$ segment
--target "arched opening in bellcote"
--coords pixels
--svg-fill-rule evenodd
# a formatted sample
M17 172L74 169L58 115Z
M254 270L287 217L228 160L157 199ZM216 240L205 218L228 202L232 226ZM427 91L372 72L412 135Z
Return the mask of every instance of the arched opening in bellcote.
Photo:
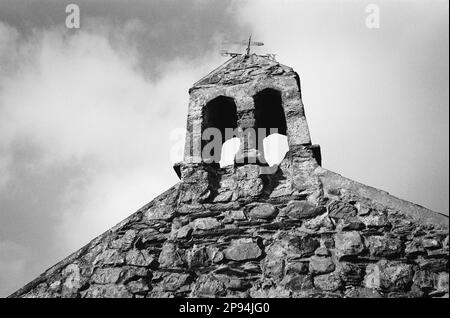
M219 164L222 166L232 164L234 156L239 147L239 139L229 132L236 129L238 120L236 103L233 98L221 95L211 100L203 107L202 116L202 161L207 162L213 162Z
M287 138L287 125L282 100L282 96L280 91L272 88L266 88L253 96L255 111L255 123L257 134L258 146L258 150L263 153L265 159L269 165L278 164L282 161L286 153L289 149Z

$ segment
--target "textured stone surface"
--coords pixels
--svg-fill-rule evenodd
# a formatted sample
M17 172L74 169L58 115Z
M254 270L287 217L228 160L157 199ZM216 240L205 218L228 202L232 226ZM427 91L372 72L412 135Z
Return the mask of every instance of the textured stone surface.
M421 290L425 290L429 291L433 290L438 279L438 274L428 271L421 271L421 270L416 272L413 278L413 283L418 286Z
M270 219L276 216L277 212L277 208L270 204L258 204L251 208L247 215L250 219Z
M285 215L292 219L306 219L314 217L323 213L326 211L324 207L317 207L310 203L311 202L303 201L291 201L289 203L284 211Z
M156 260L154 255L148 254L150 253L146 250L142 250L135 249L131 250L127 253L125 258L128 265L147 267L149 267L153 265L155 265Z
M377 263L369 265L366 270L365 285L368 288L379 289L385 291L395 291L408 290L412 284L413 276L413 270L411 265L404 263L382 260Z
M193 223L193 228L196 230L209 230L217 228L221 226L221 223L217 221L217 219L210 217L206 218L202 218L196 219Z
M338 264L338 266L337 271L340 276L340 277L344 284L356 286L360 284L363 278L363 270L359 264L356 264L348 262L343 262Z
M360 254L364 249L364 244L360 233L355 231L349 232L343 232L336 234L335 239L336 254L340 257L345 256L356 256Z
M437 291L439 292L448 293L449 289L449 273L447 272L440 272L438 276L435 285Z
M333 201L328 205L329 217L335 220L335 221L344 220L351 220L355 219L356 221L356 216L358 212L356 207L348 203L341 201Z
M310 272L314 274L323 274L333 272L335 268L335 266L331 258L329 257L312 256L310 259L309 268Z
M300 291L313 288L313 284L310 276L306 275L287 274L281 282L280 284L285 288L292 291Z
M27 287L15 296L26 297L262 297L309 297L318 292L347 297L444 297L448 292L448 249L444 243L447 229L437 225L422 227L421 222L401 213L389 215L375 203L365 215L381 216L383 222L365 220L367 228L356 230L334 227L327 214L305 213L299 218L283 213L289 205L298 207L296 202L303 202L299 206L316 209L315 204L288 198L273 205L261 199L234 203L214 203L210 205L190 203L185 207L181 218L176 216L170 221L160 218L151 221L135 215L102 236L47 273L44 282ZM342 211L349 211L352 219L355 212L345 196L340 196ZM385 224L409 224L407 234L398 227L391 228ZM156 200L172 200L176 189ZM248 214L256 207L261 208L256 218ZM335 224L347 216L335 214ZM421 228L415 236L409 234L413 230ZM271 206L276 207L281 212L274 214ZM366 199L360 199L365 205L369 204ZM339 199L333 194L333 202Z
M322 290L327 291L336 291L342 287L342 282L340 276L336 273L330 273L328 274L316 276L314 278L314 286Z
M231 243L231 246L227 248L224 252L225 257L228 259L238 261L257 259L261 256L262 252L259 246L251 239L241 239L235 240Z
M365 241L368 246L371 256L378 257L385 257L390 258L402 255L403 249L403 245L401 239L391 236L386 235L384 236L371 236Z
M314 254L318 256L322 256L327 257L325 256L330 256L330 251L325 247L320 247L315 250Z
M180 251L174 243L168 242L163 245L159 257L159 263L160 267L164 267L167 268L180 266L184 264L184 251Z

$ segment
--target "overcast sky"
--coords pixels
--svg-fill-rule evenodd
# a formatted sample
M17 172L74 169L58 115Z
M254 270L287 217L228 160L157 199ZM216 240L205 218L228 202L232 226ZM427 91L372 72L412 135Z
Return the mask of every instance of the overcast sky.
M276 53L279 61L294 68L300 74L304 104L313 142L321 145L324 167L361 182L387 191L397 196L446 214L449 210L449 143L448 4L447 0L397 1L216 1L198 0L122 1L0 0L0 296L5 296L124 218L178 181L171 165L178 155L174 150L176 139L185 128L189 86L226 60L219 55L222 39L242 40L252 31L255 40L265 41L266 46L257 50L261 53ZM70 2L77 3L81 11L81 29L69 30L65 27L65 7ZM380 7L380 29L366 28L366 7L371 2Z

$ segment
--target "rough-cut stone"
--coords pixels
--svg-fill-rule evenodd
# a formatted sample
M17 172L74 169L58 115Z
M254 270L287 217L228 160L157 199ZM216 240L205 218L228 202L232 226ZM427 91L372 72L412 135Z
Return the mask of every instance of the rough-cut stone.
M255 298L286 298L290 297L291 293L292 292L280 286L276 287L272 287L264 288L257 286L256 286L250 290L250 297Z
M214 247L208 246L206 249L208 256L211 261L216 264L221 262L224 258L224 254L216 247Z
M314 285L315 287L325 291L336 291L342 287L342 282L340 276L336 273L328 273L330 274L319 275L314 277Z
M48 287L46 283L39 283L41 284L37 284L34 289L30 291L23 294L22 297L23 298L38 298L51 297L55 297L58 295L53 293L49 293L48 291Z
M348 203L341 201L333 201L328 205L329 217L335 220L335 221L342 220L351 220L355 219L356 220L355 218L357 214L357 208L352 205Z
M118 282L121 277L122 273L122 269L120 268L97 268L93 275L91 279L93 283L100 284L114 284Z
M136 236L136 231L132 230L128 230L122 236L115 240L111 242L111 248L114 249L118 249L124 251L129 249L132 245Z
M354 206L356 207L358 211L357 215L361 216L365 216L370 214L371 212L371 208L369 206L359 203L361 202L356 202L356 204Z
M449 236L447 235L442 244L444 248L447 248L448 250L449 246Z
M363 271L359 265L348 262L343 262L338 265L337 271L340 276L341 280L347 285L355 286L360 285L361 282L363 278Z
M383 296L376 290L368 288L360 287L354 287L345 292L345 296L351 298L383 298Z
M126 286L129 291L134 294L143 294L147 293L150 289L149 285L147 281L143 279L137 279L139 280L129 282Z
M293 238L291 242L297 246L299 248L298 257L308 257L314 254L315 250L320 246L320 244L319 240L311 236L305 235L301 235L303 236L298 236Z
M178 206L177 208L177 212L182 215L186 215L190 214L199 213L205 212L205 208L203 204L195 203L196 202L192 203L186 203Z
M126 287L122 285L111 284L109 285L96 285L92 286L87 290L82 293L82 298L97 298L101 297L108 298L131 298L132 294L128 291Z
M161 283L161 285L165 291L175 291L177 290L183 286L190 284L192 279L191 275L187 273L170 273L166 275Z
M434 249L438 249L441 247L441 243L435 238L425 238L422 240L422 244L425 249L434 250Z
M289 274L284 277L285 278L281 281L280 285L287 289L287 290L296 291L302 291L308 289L310 289L314 287L310 276L308 275Z
M277 208L275 207L271 204L264 203L262 204L258 204L251 208L249 212L247 214L248 218L253 219L270 219L275 217L277 213Z
M150 245L156 242L159 242L164 241L168 238L158 230L152 229L154 228L148 228L150 229L145 229L140 231L138 235L137 242L137 244Z
M130 265L137 266L150 267L155 265L156 261L154 255L150 255L148 251L146 250L140 250L135 249L128 251L125 258L127 264Z
M304 274L308 273L309 269L309 263L305 261L292 261L294 262L290 262L285 265L285 270L286 274Z
M330 256L330 251L325 247L320 247L315 250L314 254L318 256L322 256L327 257L325 256Z
M122 254L118 251L114 249L109 249L104 251L96 257L94 261L94 265L120 265L124 264L124 255Z
M221 227L221 223L216 219L211 217L206 217L208 218L201 218L194 220L193 224L193 228L196 230L206 230L204 231L215 229Z
M366 227L371 228L375 228L388 227L390 224L386 215L382 212L378 213L371 211L373 212L369 215L365 216L360 216L359 219L363 222Z
M126 283L143 278L147 279L151 278L152 274L152 272L149 268L130 266L127 267L123 269L120 279L121 282Z
M205 297L224 296L226 292L226 287L224 283L213 275L201 275L198 279L192 291L192 296L197 297Z
M421 256L416 259L416 263L418 264L420 269L425 270L429 270L435 272L447 271L448 273L449 267L449 263L448 254L447 257L441 258L424 258Z
M335 239L336 255L340 257L347 256L355 256L360 254L364 249L364 244L361 236L359 232L353 231L348 232L343 232L335 234Z
M238 210L234 211L228 211L225 215L226 219L227 217L233 220L237 220L240 221L245 220L247 219L243 211L241 210Z
M355 217L356 218L352 218L344 220L339 220L338 224L337 225L337 229L343 231L348 231L361 230L365 228L365 224Z
M260 195L264 188L264 183L260 176L260 167L255 164L249 164L242 166L238 167L235 172L237 180L237 187L235 195L236 198L254 198Z
M422 244L421 240L419 240L415 239L407 244L405 248L405 253L408 257L413 258L417 256L417 255L421 255L426 254L426 251Z
M262 254L262 251L258 245L251 239L239 239L238 240L234 240L231 244L224 252L225 257L230 260L239 261L250 260L259 258Z
M378 257L382 257L391 258L397 256L401 254L403 249L403 245L402 241L398 238L390 236L384 235L386 236L372 236L367 239L366 243L368 246L371 256Z
M308 220L304 220L303 225L304 228L308 230L316 232L325 231L325 232L334 230L335 226L331 220L326 213L325 213L313 218Z
M301 257L305 254L305 248L302 252L298 243L299 239L298 237L285 236L281 237L274 237L273 241L266 249L266 256L265 261L273 261L282 259L287 258L291 258L289 259ZM308 252L313 253L311 250Z
M438 274L429 271L425 271L419 270L414 275L413 280L414 284L418 286L421 290L425 291L429 291L433 289L438 276Z
M149 208L146 212L145 216L148 221L159 220L168 220L174 217L175 213L176 213L175 209L171 206L161 204L163 205L159 205Z
M233 191L229 190L230 191L224 191L219 193L213 200L213 202L227 202L231 200L233 196Z
M175 235L177 239L189 239L191 236L193 229L191 225L189 224L181 227L177 230L176 231Z
M445 272L442 272L438 274L437 280L435 284L436 286L436 290L439 292L443 292L448 293L449 291L449 273Z
M387 291L406 291L411 285L413 277L413 270L410 264L382 260L377 263L368 265L366 270L365 287L370 288L379 289Z
M285 270L285 265L286 261L283 259L276 259L274 260L267 260L264 264L264 270L265 276L274 278L275 279L280 279L283 277Z
M209 259L207 251L205 247L199 247L194 245L192 249L187 252L187 261L188 265L190 268L194 268L206 266L209 264Z
M291 201L287 206L283 212L287 216L292 219L301 219L312 218L324 213L327 210L321 206L317 207L307 201Z
M335 265L330 257L311 256L313 257L310 258L309 269L312 274L323 274L333 272L335 269Z
M160 267L165 268L175 267L180 266L184 264L184 251L181 251L175 244L170 242L166 242L163 246L158 260Z
M84 282L81 274L79 266L76 264L70 264L62 270L62 274L65 278L62 287L60 282L52 284L49 289L56 289L61 287L61 293L63 297L76 297L78 289L82 287ZM85 282L87 281L85 278Z

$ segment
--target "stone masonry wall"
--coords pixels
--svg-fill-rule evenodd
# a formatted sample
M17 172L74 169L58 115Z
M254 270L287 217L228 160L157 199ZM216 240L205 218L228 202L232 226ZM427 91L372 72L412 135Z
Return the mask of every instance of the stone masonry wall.
M10 297L448 297L449 268L448 263L449 247L448 222L426 222L342 187L326 187L315 172L317 166L308 148L303 148L289 153L274 175L259 175L259 166L251 165L215 170L208 166L199 165L182 167L183 181L178 184L121 223L43 274Z

